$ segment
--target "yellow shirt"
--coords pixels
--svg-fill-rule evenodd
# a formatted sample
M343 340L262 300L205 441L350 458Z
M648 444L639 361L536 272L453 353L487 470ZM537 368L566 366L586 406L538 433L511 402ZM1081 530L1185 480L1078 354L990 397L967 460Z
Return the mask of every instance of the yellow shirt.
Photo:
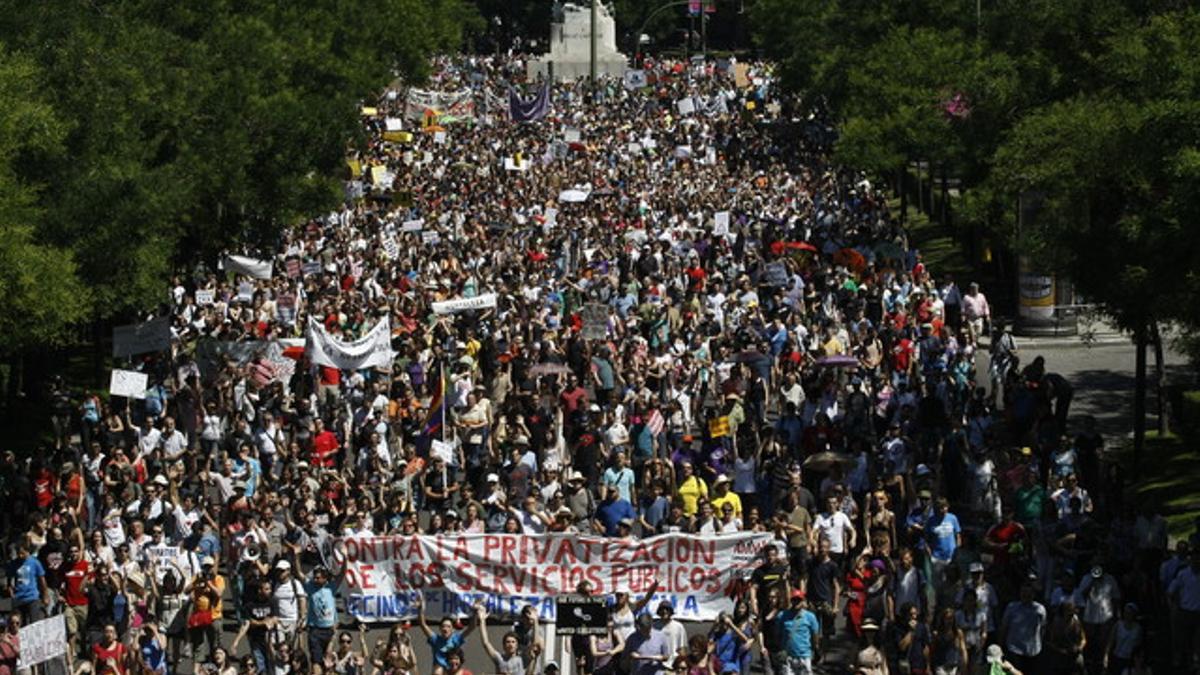
M701 497L707 497L708 491L706 483L698 477L694 475L685 480L678 488L677 493L682 502L684 515L689 516L694 516L698 511L698 499Z
M721 517L723 505L727 503L732 505L736 518L742 518L742 506L740 498L737 494L730 490L723 496L710 498L710 502L716 517Z

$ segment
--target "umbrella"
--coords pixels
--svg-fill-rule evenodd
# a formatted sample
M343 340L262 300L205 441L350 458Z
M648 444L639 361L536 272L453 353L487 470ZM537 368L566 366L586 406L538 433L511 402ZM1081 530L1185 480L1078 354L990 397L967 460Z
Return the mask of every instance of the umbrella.
M569 374L571 371L569 367L563 364L550 362L536 364L530 368L529 373L532 376L548 375Z
M852 356L846 355L834 355L820 358L816 361L815 365L819 367L836 368L845 368L858 367L860 364L858 359Z
M841 265L856 271L861 271L866 268L867 262L864 256L859 252L851 248L844 248L834 253L832 260L836 265Z
M745 350L732 355L725 361L736 363L747 363L749 364L758 363L769 358L764 354L755 350Z
M877 256L884 259L903 259L905 256L905 252L897 243L890 241L884 241L876 245L874 249Z
M857 462L852 456L830 451L823 451L810 456L803 461L803 468L810 470L822 472L830 471L835 466L840 466L844 469L854 466Z
M817 252L817 248L808 242L800 241L785 241L781 240L772 243L770 247L773 254L778 256L783 254L788 251L802 251Z

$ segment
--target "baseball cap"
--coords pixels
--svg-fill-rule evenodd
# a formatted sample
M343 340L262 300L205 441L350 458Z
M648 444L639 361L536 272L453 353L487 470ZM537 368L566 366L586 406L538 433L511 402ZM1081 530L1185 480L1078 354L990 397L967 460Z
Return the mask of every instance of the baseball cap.
M986 653L986 659L989 664L997 664L1001 662L1003 658L1003 650L998 644L993 644L988 646Z
M674 606L670 602L666 601L661 601L658 606L656 612L660 614L664 612L674 615Z
M633 527L633 520L629 518L622 518L618 523L619 526Z
M286 560L279 560L275 565L275 569L280 570L291 570L291 563Z
M714 486L727 482L730 480L727 475L721 474L714 481Z
M204 556L201 560L201 567L212 566L216 565L214 559L210 556Z
M802 600L806 598L806 594L804 590L800 589L794 589L791 593L790 598L793 600Z
M499 482L499 475L493 473L488 474L486 479L488 483Z
M979 573L984 572L984 567L982 563L977 561L970 564L969 567L969 572L974 573Z
M918 497L927 499L932 498L932 494L930 490L926 489L918 491Z

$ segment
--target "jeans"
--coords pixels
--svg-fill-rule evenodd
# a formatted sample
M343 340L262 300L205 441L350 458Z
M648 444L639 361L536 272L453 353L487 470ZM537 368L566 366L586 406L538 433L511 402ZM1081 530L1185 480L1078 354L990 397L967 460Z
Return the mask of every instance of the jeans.
M257 673L264 673L272 670L271 655L271 651L269 642L264 641L250 640L250 650L255 663L255 669Z

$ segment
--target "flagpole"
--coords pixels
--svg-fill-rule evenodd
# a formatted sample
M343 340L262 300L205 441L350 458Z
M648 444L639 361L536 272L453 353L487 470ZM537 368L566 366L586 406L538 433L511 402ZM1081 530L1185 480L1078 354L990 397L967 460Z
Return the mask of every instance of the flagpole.
M449 424L449 420L446 413L447 411L446 402L448 394L445 377L445 365L443 356L440 365L440 376L439 385L442 390L441 402L442 426L442 442L446 443L446 428ZM448 487L448 466L449 462L443 461L442 465L443 491Z

